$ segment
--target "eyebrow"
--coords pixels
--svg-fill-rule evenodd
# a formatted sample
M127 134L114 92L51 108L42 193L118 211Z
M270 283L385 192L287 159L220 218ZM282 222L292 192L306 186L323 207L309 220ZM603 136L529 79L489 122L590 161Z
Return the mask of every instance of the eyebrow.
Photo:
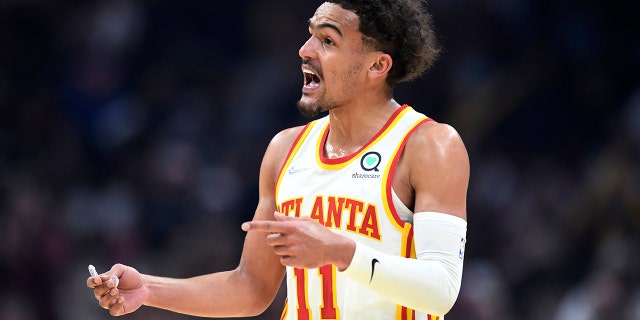
M309 18L309 27L312 29L316 29L329 28L335 30L342 38L343 36L343 35L341 31L338 27L333 24L329 23L322 23L315 25Z

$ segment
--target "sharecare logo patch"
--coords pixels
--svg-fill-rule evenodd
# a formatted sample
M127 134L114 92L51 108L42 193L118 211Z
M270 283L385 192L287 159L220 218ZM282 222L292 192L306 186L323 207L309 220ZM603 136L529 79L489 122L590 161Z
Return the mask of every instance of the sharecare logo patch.
M379 172L378 167L380 164L381 160L381 156L378 152L372 151L373 152L368 152L363 155L360 161L360 165L364 171L374 171Z

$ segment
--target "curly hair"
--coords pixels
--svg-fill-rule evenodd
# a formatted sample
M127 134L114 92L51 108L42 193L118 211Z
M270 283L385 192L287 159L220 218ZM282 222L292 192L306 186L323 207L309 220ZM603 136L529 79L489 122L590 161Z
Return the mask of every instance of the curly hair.
M437 57L440 51L433 28L431 15L423 7L423 0L329 0L329 2L339 5L344 9L352 11L358 15L360 22L359 28L363 36L363 44L372 48L389 54L393 58L393 63L386 80L387 84L392 87L399 83L412 80L419 76L431 66Z

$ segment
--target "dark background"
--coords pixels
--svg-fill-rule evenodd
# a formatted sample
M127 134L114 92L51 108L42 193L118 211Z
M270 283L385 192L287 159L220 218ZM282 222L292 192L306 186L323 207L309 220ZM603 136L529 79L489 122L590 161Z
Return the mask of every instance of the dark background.
M271 137L281 129L307 122L294 109L302 86L298 48L307 38L307 22L320 2L284 0L210 1L68 1L64 2L1 0L0 7L0 319L109 319L84 284L90 262L103 272L116 262L131 264L146 273L183 278L236 267L243 239L240 223L251 218L257 202L257 176L262 155ZM440 0L428 3L444 53L424 78L399 86L395 99L459 130L469 150L472 171L468 200L468 241L461 294L448 319L640 319L640 81L640 34L637 11L620 1ZM193 318L145 307L122 319L186 319ZM278 319L284 297L280 295L272 308L257 319Z

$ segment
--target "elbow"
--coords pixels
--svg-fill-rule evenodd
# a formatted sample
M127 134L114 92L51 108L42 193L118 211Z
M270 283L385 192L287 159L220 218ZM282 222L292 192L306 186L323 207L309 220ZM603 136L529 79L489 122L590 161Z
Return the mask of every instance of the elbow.
M420 298L420 302L416 304L415 310L428 314L442 316L448 313L453 307L459 295L461 284L460 278L451 276L449 273L442 273L439 281L432 278L429 283L423 283L424 295Z
M245 295L244 304L242 314L237 316L250 317L258 316L265 312L271 305L277 296L277 292L272 292L269 290L260 290L256 289L250 295Z
M232 317L253 317L258 316L265 312L270 305L270 303L273 301L266 298L255 295L246 296L243 304L242 309L235 313L230 315Z
M441 316L446 314L451 310L458 299L458 295L460 292L460 281L456 281L455 279L449 278L448 280L444 280L445 283L431 291L432 292L423 302L421 307L422 311L428 314Z
M266 296L263 296L253 299L252 303L248 304L246 312L248 313L248 314L244 316L257 316L265 312L269 306L270 306L273 301L274 297Z
M427 313L434 315L444 315L448 313L453 307L457 299L459 291L459 287L455 288L450 287L448 290L442 290L441 295L436 297L432 297L433 301L430 301L429 306L425 309L428 309Z
M280 286L278 282L274 281L272 283L261 281L248 275L243 269L239 268L234 271L234 274L241 280L234 282L233 286L239 291L235 294L240 299L238 302L241 306L236 313L231 316L235 317L251 317L258 316L266 311L278 294Z

